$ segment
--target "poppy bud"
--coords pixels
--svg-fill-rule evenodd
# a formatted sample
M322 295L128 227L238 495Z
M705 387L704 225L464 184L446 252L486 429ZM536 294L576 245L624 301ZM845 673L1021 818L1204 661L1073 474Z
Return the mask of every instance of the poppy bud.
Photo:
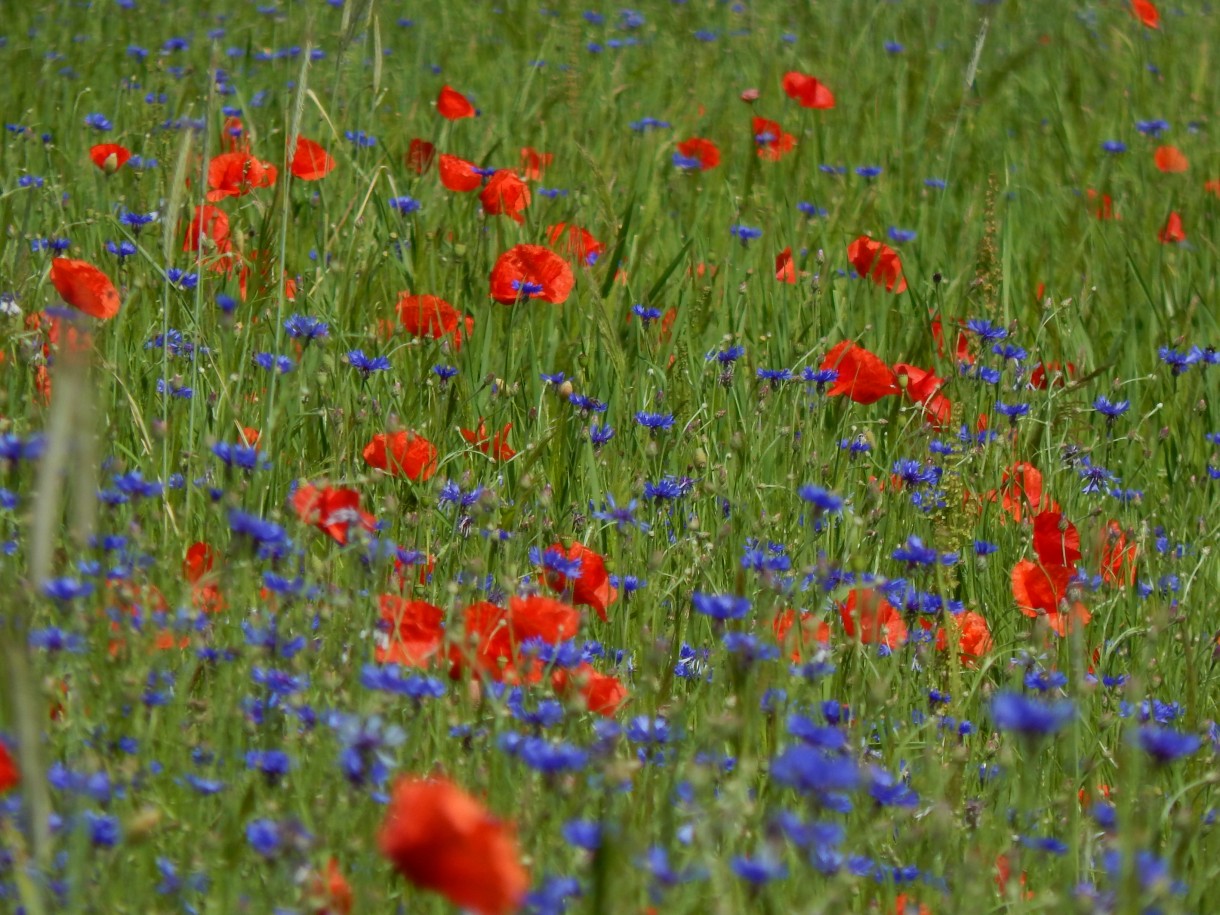
M119 169L119 163L117 154L112 152L107 155L102 164L102 169L107 176L113 175Z
M743 102L752 103L758 99L760 95L759 89L751 87L746 89L741 92L740 97Z
M570 380L566 380L558 386L558 391L561 396L566 399L570 397L574 392L574 386Z

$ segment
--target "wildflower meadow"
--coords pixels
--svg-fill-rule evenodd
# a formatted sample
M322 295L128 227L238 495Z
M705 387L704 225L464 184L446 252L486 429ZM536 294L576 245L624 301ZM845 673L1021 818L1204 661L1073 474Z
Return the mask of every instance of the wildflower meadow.
M363 915L367 913L1203 913L1220 911L1220 556L1220 144L1219 9L1207 1L655 0L628 8L586 0L5 0L0 10L0 720L0 913Z

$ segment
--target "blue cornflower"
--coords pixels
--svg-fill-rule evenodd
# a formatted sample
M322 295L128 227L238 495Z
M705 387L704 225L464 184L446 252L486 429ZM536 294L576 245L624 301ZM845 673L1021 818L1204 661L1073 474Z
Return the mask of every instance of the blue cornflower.
M274 782L289 772L292 767L292 761L288 754L281 750L251 750L246 753L245 758L246 768L257 770L270 782Z
M531 548L530 553L531 562L542 565L544 569L566 578L575 580L581 578L583 562L580 557L569 557L559 548L551 547L541 553L535 548Z
M956 554L939 554L935 549L925 546L920 538L914 535L909 535L907 542L892 553L892 558L896 561L905 562L912 566L917 565L935 565L938 560L945 565L952 565L958 558Z
M641 304L634 304L631 309L632 313L641 319L644 329L648 327L652 321L659 320L662 316L662 312L659 308L645 306Z
M893 41L886 41L883 46L884 50L891 55L901 54L904 50L904 46L900 43Z
M45 438L39 434L35 434L24 440L12 433L2 433L0 437L0 459L15 463L23 460L28 461L35 461L42 457L45 448Z
M1093 463L1087 455L1083 460L1078 470L1079 475L1086 482L1081 492L1086 494L1100 492L1106 490L1108 483L1121 481L1117 477L1101 466Z
M999 551L999 545L981 540L975 540L973 544L974 551L977 556L984 557Z
M258 819L247 824L246 831L247 840L250 845L257 853L266 858L274 857L280 850L282 843L279 826L275 821L268 819Z
M894 226L890 226L887 231L888 237L896 244L901 244L913 241L916 237L916 232L912 230L901 229Z
M570 403L583 413L604 413L608 409L608 405L592 397L574 392L568 396L569 403Z
M233 444L225 442L216 442L211 449L212 453L227 466L248 470L257 470L260 466L260 456L258 448L242 444ZM267 466L268 462L264 460L262 466Z
M1031 406L1027 403L1007 404L1000 402L996 402L995 409L1000 415L1005 416L1014 421L1018 418L1028 415Z
M1113 402L1103 396L1098 396L1093 403L1093 408L1111 421L1126 412L1130 406L1130 400L1124 400Z
M739 345L735 345L718 351L709 352L705 357L706 362L714 359L723 365L730 365L740 359L745 352L744 346Z
M844 504L842 497L823 488L812 484L804 484L798 491L798 495L805 501L810 503L814 508L816 512L836 512L841 510Z
M1121 154L1127 150L1126 144L1117 140L1106 140L1101 144L1103 151L1112 154Z
M924 182L925 186L931 189L938 190L946 190L947 184L943 179L935 178L927 178Z
M94 588L93 583L64 577L47 580L43 585L42 590L44 595L60 602L66 602L90 595Z
M159 216L159 212L141 213L137 213L129 211L124 211L118 217L118 221L138 232L142 228L156 221Z
M404 215L416 212L420 210L422 205L419 201L409 196L392 197L389 202L390 206Z
M1173 375L1180 375L1190 366L1201 360L1202 352L1196 346L1184 353L1167 346L1163 346L1158 349L1158 355L1162 362L1170 366Z
M738 595L717 595L694 592L692 599L694 609L698 612L719 621L724 621L732 619L744 619L751 607L751 603L748 598Z
M392 750L402 744L406 737L405 732L398 725L386 725L381 717L376 715L363 720L359 716L334 713L328 722L335 730L342 744L340 755L340 767L347 781L354 786L359 787L369 782L379 785L384 783L394 762Z
M674 426L674 414L643 411L639 411L634 416L636 423L646 428L654 431L659 430L668 430Z
M672 164L678 168L689 171L695 171L700 170L702 165L701 160L696 157L683 155L681 152L674 152L672 156Z
M646 117L636 121L631 122L629 126L635 132L642 133L652 129L657 129L668 128L671 126L669 122L650 117Z
M655 484L646 480L643 491L644 497L659 501L669 501L678 499L688 494L693 487L694 481L686 477L676 478L672 476L665 476Z
M94 847L112 848L118 843L120 836L120 828L118 818L112 815L99 813L88 809L84 814L89 831L90 841Z
M1138 131L1143 134L1150 137L1156 137L1169 129L1170 125L1168 122L1162 119L1152 119L1154 120L1137 121L1135 126Z
M157 380L156 389L157 393L162 394L167 394L171 397L182 399L192 399L194 392L193 388L185 385L178 385L163 378Z
M851 757L825 751L805 744L797 744L787 748L771 762L771 776L778 783L789 786L803 793L821 795L849 792L858 787L861 775L857 764Z
M523 299L543 294L544 288L543 284L526 280L514 279L511 283L511 288L515 291L519 293L519 297Z
M744 246L751 240L756 239L762 236L762 229L738 224L730 227L730 234L740 239Z
M562 828L561 833L566 841L572 846L586 850L595 851L600 847L602 839L602 828L600 824L594 821L582 820L572 820L565 823Z
M810 218L824 218L829 215L829 211L824 208L809 202L802 201L797 203L797 208L801 213Z
M431 369L443 383L447 382L458 374L458 370L456 367L437 364Z
M767 852L754 858L743 856L735 856L729 861L732 872L741 879L754 886L760 886L772 880L785 878L789 875L786 866Z
M42 188L45 184L43 177L26 174L20 176L17 180L18 187L23 188L27 188L31 187Z
M126 240L118 242L112 241L107 241L106 248L108 252L122 259L133 255L137 252L137 248L135 244Z
M1147 725L1139 728L1136 734L1136 743L1159 764L1167 764L1194 753L1198 750L1201 744L1201 738L1196 734L1179 732L1173 729L1156 725Z
M103 115L99 113L89 113L84 120L85 125L99 131L105 132L111 130L113 126L112 122Z
M883 169L878 166L861 166L854 170L857 175L866 179L871 179L877 177L882 173Z
M794 376L792 370L785 368L776 369L762 368L756 369L756 377L763 381L776 382L786 382L792 380Z
M578 747L562 742L553 743L541 737L529 737L522 740L516 745L514 754L531 769L547 774L555 774L582 770L587 765L589 757L588 752Z
M390 370L390 362L387 356L368 357L360 348L347 352L347 359L350 365L357 369L365 379L369 378L373 372Z
M329 337L329 325L318 318L298 314L294 314L284 322L284 327L289 336L295 339L304 339L307 343L315 340Z
M1028 697L1020 693L1006 691L997 694L991 703L991 715L999 730L1012 731L1030 737L1042 736L1052 734L1063 728L1075 715L1075 705L1069 700L1048 703Z
M271 353L265 352L255 353L252 359L255 365L268 371L276 370L281 374L285 374L291 371L296 366L291 358L287 356L277 356Z
M375 146L377 141L375 136L368 135L365 131L359 130L348 130L344 132L344 137L358 147L366 148Z
M601 447L613 438L615 434L614 428L607 424L598 424L594 423L589 425L589 437L591 442L595 448Z
M192 290L198 285L199 279L199 274L185 271L173 267L166 269L166 276L169 283L177 288L184 290Z
M1027 358L1027 352L1024 348L1011 344L1005 344L995 343L992 348L992 352L1005 360L1011 360L1019 362Z
M613 496L608 494L606 498L606 503L602 510L593 512L593 517L608 522L613 522L620 533L626 528L638 528L646 533L651 528L648 524L635 518L635 512L638 506L638 500L632 499L627 505L618 505Z

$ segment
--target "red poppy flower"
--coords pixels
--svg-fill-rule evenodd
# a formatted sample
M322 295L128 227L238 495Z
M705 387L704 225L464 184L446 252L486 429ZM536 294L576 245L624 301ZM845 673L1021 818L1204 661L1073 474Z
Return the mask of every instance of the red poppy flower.
M1215 179L1204 182L1204 192L1213 194L1220 199L1220 179Z
M1057 511L1042 511L1034 517L1033 545L1039 561L1043 565L1049 567L1054 565L1073 566L1081 559L1079 531Z
M847 636L854 639L858 637L863 644L884 644L893 649L900 647L907 639L907 629L901 614L875 590L864 588L855 588L849 594L847 600L839 609L842 622Z
M380 617L383 624L379 627L385 634L384 641L380 640L375 649L375 661L384 664L398 664L414 667L426 667L431 659L440 653L444 640L444 612L441 608L421 600L410 600L390 594L382 594L379 599Z
M1059 506L1050 496L1043 494L1043 479L1039 470L1031 464L1020 462L1005 470L1002 476L1002 508L1012 516L1013 520L1019 522L1031 511L1036 514L1045 511L1059 511Z
M0 794L4 794L19 784L21 777L16 763L11 756L5 744L0 741Z
M1120 587L1134 584L1136 572L1137 543L1128 543L1126 534L1120 524L1114 520L1109 520L1103 534L1103 543L1100 553L1101 574L1104 581Z
M582 663L575 668L570 670L560 668L553 671L551 676L552 686L556 693L562 696L567 696L574 692L583 697L587 710L606 717L614 716L628 700L628 692L624 684L615 677L600 673L587 663Z
M1158 9L1151 0L1131 0L1131 6L1133 14L1144 26L1153 29L1158 29L1160 18Z
M220 154L210 160L208 171L208 185L211 189L205 197L211 203L230 196L242 196L249 193L254 189L273 186L277 176L277 170L273 165L261 161L245 152L230 152Z
M211 575L217 556L215 549L205 542L195 542L188 549L184 557L183 576L192 586L192 604L205 613L221 612L226 605L215 576Z
M1097 201L1097 208L1095 211L1095 215L1098 220L1104 221L1121 220L1122 217L1114 211L1113 200L1109 194L1100 194L1096 191L1090 188L1085 192L1089 201Z
M430 142L414 137L410 142L405 160L406 166L417 174L422 175L433 165L436 155L435 145Z
M566 301L574 285L574 276L566 260L558 254L543 246L520 244L503 253L496 262L490 275L490 293L492 298L502 304L510 305L522 300L538 298L556 304Z
M907 289L907 282L903 276L901 262L897 252L885 244L863 235L849 244L847 251L849 261L860 277L870 277L877 285L883 285L889 292L902 293Z
M64 301L82 312L100 320L107 320L117 315L121 305L118 293L109 277L95 266L85 261L63 258L53 258L50 272L50 280Z
M544 171L553 161L553 154L540 152L530 147L525 147L520 150L522 165L522 177L528 180L540 180Z
M799 612L789 607L776 615L772 622L772 627L776 641L788 654L793 663L799 663L803 660L804 652L818 645L828 645L830 639L829 626L825 620L807 612Z
M792 150L796 144L794 136L785 132L777 122L754 116L752 123L755 142L758 156L773 161L777 161Z
M793 260L791 247L789 246L777 255L775 261L775 274L776 280L784 283L793 284L797 283L797 274L795 264Z
M788 72L783 76L782 85L784 93L796 101L803 107L813 109L834 109L835 101L832 91L818 80L812 76L796 72Z
M523 212L531 203L531 195L527 184L515 173L507 169L500 169L493 174L480 194L480 198L484 211L491 215L507 215L519 224L524 222Z
M1176 147L1165 145L1157 147L1154 156L1154 161L1157 169L1164 173L1181 173L1187 171L1189 167L1188 159Z
M520 907L529 884L529 875L521 864L512 826L493 817L480 802L446 779L406 777L397 779L378 838L379 849L401 875L416 886L439 893L459 908L470 910L478 915L507 915Z
M611 585L603 556L576 541L566 549L558 542L548 547L547 552L555 552L570 560L580 560L580 571L578 576L571 578L551 569L544 569L541 578L549 588L561 594L570 594L570 599L575 605L592 607L604 623L608 621L607 608L616 601L618 593L616 588Z
M604 252L604 245L586 230L578 226L561 223L549 227L547 231L549 242L568 257L574 257L581 263L588 265L596 263Z
M898 363L892 367L900 382L905 378L905 385L899 383L911 401L924 406L925 417L932 426L938 429L944 428L950 418L951 404L947 397L939 393L946 381L930 371L905 363Z
M91 159L97 167L109 175L114 173L126 163L131 157L131 152L123 146L116 144L99 144L91 147L89 154Z
M968 335L959 328L955 349L955 358L957 363L973 365L975 360L974 355L970 352ZM945 355L945 339L942 321L939 315L932 317L931 328L938 355L943 359Z
M404 293L396 305L399 320L406 332L414 337L427 336L437 339L452 335L454 351L460 351L463 335L468 336L473 332L475 319L456 310L445 300L433 295L412 295Z
M706 171L716 167L720 162L720 152L716 144L710 140L698 137L693 137L677 143L677 150L681 156L698 161L700 170Z
M423 437L411 431L399 431L391 434L377 433L361 452L366 464L389 473L393 476L404 476L415 482L422 482L431 478L437 470L439 453L435 446Z
M869 405L883 397L900 393L895 373L876 355L850 341L843 341L834 347L824 359L819 368L823 370L835 369L839 373L833 385L827 392L827 396L838 396L846 394L853 402Z
M1183 227L1181 218L1178 212L1172 211L1169 215L1166 224L1158 233L1158 239L1162 244L1184 242L1187 237Z
M304 181L314 181L319 180L331 172L335 167L335 161L321 145L303 137L298 137L296 149L290 165L290 171L297 178Z
M462 613L462 628L460 636L451 640L448 655L450 663L450 677L456 680L469 665L485 673L497 681L519 679L514 666L516 644L510 624L508 611L492 602L482 601L466 607Z
M949 628L957 637L958 650L963 664L970 664L976 658L982 657L991 649L993 642L988 625L984 617L971 611L964 611L956 615L950 614L946 619ZM938 651L946 650L948 643L946 627L936 627L936 637L935 646ZM920 625L925 631L929 631L936 625L931 619L921 618Z
M475 108L466 97L446 84L440 91L437 101L437 110L445 119L454 120L474 117L476 113Z
M350 915L354 906L354 897L350 885L342 873L335 857L330 857L324 872L312 874L308 882L307 897L307 905L313 915Z
M542 595L532 595L524 597L514 596L510 599L510 621L515 639L519 642L534 638L553 644L572 638L577 634L580 624L580 614L568 604Z
M511 423L506 424L501 431L490 438L481 417L477 430L463 428L459 430L463 438L470 444L478 448L482 453L491 457L495 462L506 461L512 458L517 452L507 444L508 434L512 427Z
M1067 598L1067 587L1075 573L1075 568L1060 565L1042 566L1027 560L1021 560L1014 567L1012 573L1012 593L1019 609L1024 615L1035 618L1043 615L1051 629L1061 636L1065 635L1069 626L1075 624L1086 625L1092 617L1089 611L1080 602L1073 602L1069 608Z
M347 544L351 526L355 524L370 532L375 529L376 519L359 508L360 496L355 489L326 487L320 489L310 484L302 484L292 496L292 506L302 522L317 527L342 546Z
M1076 366L1070 362L1063 365L1057 362L1045 363L1039 362L1031 372L1030 384L1034 389L1045 390L1051 385L1058 387L1065 387L1065 378L1074 378L1076 374ZM1048 373L1051 377L1048 382Z
M202 254L226 254L231 251L230 226L228 218L224 211L217 207L207 204L196 207L194 215L186 230L182 251L187 252L193 251Z
M479 188L482 184L483 178L475 169L474 163L449 154L441 154L438 169L443 186L452 191L465 193Z

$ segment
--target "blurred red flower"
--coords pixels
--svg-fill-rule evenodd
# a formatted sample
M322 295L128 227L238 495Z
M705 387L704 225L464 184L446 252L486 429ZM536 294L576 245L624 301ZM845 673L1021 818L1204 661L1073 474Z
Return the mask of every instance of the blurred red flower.
M777 281L783 282L789 284L795 284L797 281L797 276L796 267L793 259L791 246L787 247L776 256L775 263L775 276Z
M410 142L405 160L406 166L416 173L421 175L431 167L435 160L436 154L435 146L430 142L414 137Z
M720 162L720 152L717 146L713 141L699 137L693 137L677 143L677 150L682 156L699 161L700 170L706 171L716 167Z
M335 160L317 143L303 137L298 137L297 144L290 166L291 173L298 179L306 181L314 181L319 180L331 172L335 167Z
M628 692L623 683L613 676L600 673L588 663L582 663L572 670L561 668L554 670L551 675L552 687L558 695L565 696L575 692L582 696L589 711L607 717L614 716L628 700Z
M786 95L795 100L803 107L813 109L832 109L836 106L834 96L829 88L812 76L796 72L788 72L783 75L782 86Z
M759 117L754 117L752 123L754 139L759 157L773 161L777 161L792 150L796 144L794 136L785 132L777 122Z
M474 117L476 113L475 109L466 96L445 84L440 91L437 101L437 110L445 119L454 120Z
M553 154L540 152L530 147L523 147L520 151L522 166L522 177L528 180L536 181L540 179L545 169L550 166L553 161Z
M201 254L227 255L232 250L229 219L223 210L208 203L196 207L194 215L187 227L182 248L184 252L197 252ZM219 269L226 269L224 264L219 264Z
M360 495L356 490L348 488L317 487L307 483L299 486L291 500L294 509L302 522L317 527L342 546L347 544L351 527L356 525L370 532L375 529L376 519L370 514L359 509Z
M481 417L476 431L461 427L459 431L465 441L474 446L497 462L511 459L517 452L507 444L508 434L512 427L511 423L505 424L501 431L489 437L483 421Z
M1131 6L1133 14L1144 26L1153 29L1158 29L1160 18L1158 9L1151 0L1131 0Z
M556 542L547 548L547 552L555 552L570 560L581 560L579 576L569 577L558 571L544 568L541 578L550 589L568 597L575 605L591 607L604 622L608 621L607 608L616 601L618 594L617 589L611 585L603 556L577 541L565 549L562 543Z
M886 396L901 393L895 373L876 355L850 341L843 341L834 347L827 355L819 367L822 371L833 369L839 373L837 379L827 392L827 396L838 396L846 394L853 402L864 404L870 404Z
M118 293L109 277L95 266L85 261L62 258L53 258L49 278L65 302L82 312L100 320L107 320L117 315L121 305Z
M1158 233L1158 239L1162 244L1184 242L1187 238L1182 222L1180 214L1173 210L1169 215L1166 224Z
M839 607L841 620L848 638L857 638L864 644L886 644L891 650L900 647L907 639L907 628L901 614L877 592L869 588L857 588L850 591L846 602Z
M1163 145L1158 147L1154 154L1154 162L1158 170L1164 173L1181 173L1187 171L1189 167L1189 162L1185 155L1174 146Z
M382 594L379 599L380 617L385 640L379 639L375 651L375 661L384 664L398 664L414 667L426 667L432 658L440 654L444 640L444 610L422 600L409 600L392 594Z
M889 292L902 293L907 289L907 283L903 275L901 261L897 252L884 243L872 239L865 235L861 235L848 246L847 252L849 261L860 277L870 277L877 285L883 285Z
M0 740L0 794L4 794L19 784L21 779L20 773L16 763L11 756L8 749L4 743Z
M604 245L585 229L575 225L570 225L561 222L549 227L547 231L548 241L567 256L576 258L581 264L590 265L596 263L605 250Z
M441 298L429 294L415 295L403 293L396 307L399 320L406 332L414 337L429 336L436 340L452 335L454 351L459 351L464 337L473 333L475 322L474 316L464 315Z
M437 470L439 453L435 446L425 438L411 431L399 431L391 434L381 433L375 434L362 452L366 464L389 473L393 476L404 476L415 482L422 482L431 478Z
M507 915L520 907L529 884L529 875L521 864L512 827L493 817L479 801L445 778L401 777L396 781L378 839L379 850L406 879L419 887L439 893L458 907L482 915Z

